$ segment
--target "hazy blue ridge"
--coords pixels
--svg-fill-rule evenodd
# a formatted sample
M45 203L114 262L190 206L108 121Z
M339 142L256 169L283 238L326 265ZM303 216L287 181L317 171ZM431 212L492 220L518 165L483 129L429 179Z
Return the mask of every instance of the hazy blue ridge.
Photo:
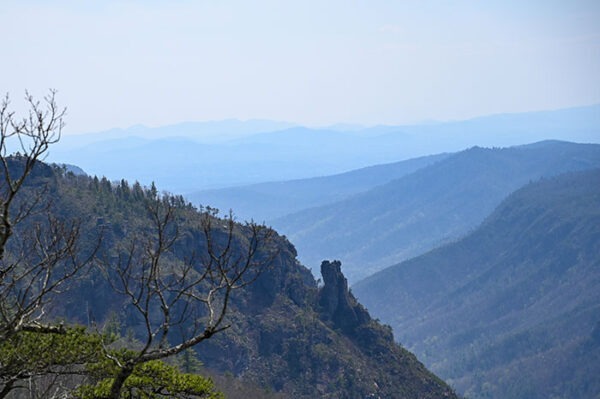
M375 316L392 325L397 339L416 353L425 364L469 398L596 398L600 392L600 292L600 169L571 173L529 184L509 196L480 227L462 239L382 271L354 285L353 291Z
M111 180L126 179L148 185L153 181L165 190L180 194L196 192L202 190L252 184L263 182L298 179L336 174L377 164L388 163L439 153L459 151L475 145L490 147L515 145L550 139L598 143L600 139L600 105L552 111L497 115L464 121L406 126L378 126L366 128L335 126L328 128L307 128L283 122L261 121L246 121L186 122L169 126L152 128L141 126L80 135L66 135L51 151L48 161L78 165L92 175L105 176Z
M600 145L548 141L524 146L491 149L476 147L457 153L408 175L336 203L304 210L272 221L273 226L288 236L298 249L300 259L307 265L318 264L322 259L331 258L343 260L345 273L353 283L385 267L420 254L444 243L459 238L484 220L505 197L528 182L566 172L600 167Z
M237 217L241 219L267 221L304 209L338 201L413 172L418 169L443 159L449 154L439 154L394 163L372 166L340 174L313 178L274 182L262 183L252 185L195 192L187 195L188 199L197 204L207 205L223 210L233 209Z

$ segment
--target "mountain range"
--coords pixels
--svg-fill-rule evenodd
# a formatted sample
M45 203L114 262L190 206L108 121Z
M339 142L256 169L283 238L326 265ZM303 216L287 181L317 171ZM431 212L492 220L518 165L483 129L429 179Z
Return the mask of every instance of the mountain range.
M257 247L252 265L239 270L260 268L259 272L236 282L243 288L230 291L225 323L230 327L201 342L185 359L175 358L188 364L201 363L226 384L242 384L257 397L300 398L328 397L363 398L369 397L458 398L449 387L426 369L413 355L394 342L391 329L376 322L350 292L339 262L321 262L324 284L318 285L308 269L298 262L295 248L288 240L268 228L258 237L250 225L232 223L195 208L180 196L160 196L155 186L146 189L122 180L118 183L74 173L67 168L37 163L27 181L14 209L22 209L30 197L49 201L36 213L15 225L7 257L17 257L24 243L19 241L36 229L29 224L48 217L53 226L63 220L66 226L75 226L78 239L76 248L83 253L97 247L96 260L80 278L68 279L68 285L45 303L42 321L58 319L67 324L79 324L111 336L121 345L133 351L142 348L151 325L160 322L161 311L168 309L167 323L172 322L166 341L158 347L172 343L209 317L209 312L201 306L190 315L186 312L195 306L193 301L217 276L214 268L209 277L189 287L194 290L185 295L175 290L175 280L185 275L201 275L206 266L218 262L229 278L233 279L241 259L246 259L254 242ZM139 296L158 288L161 294L152 294L143 300L126 293L141 281L148 281L150 285L142 286ZM147 254L154 257L153 267L162 267L158 277L147 279ZM223 299L221 287L213 292L209 303L217 308ZM8 163L11 168L20 168L20 157ZM146 303L148 307L140 313L140 303ZM168 305L163 302L174 298L179 300ZM191 264L191 269L177 267ZM164 216L164 229L159 228ZM269 236L268 242L258 238ZM209 217L210 227L204 224ZM76 254L79 259L88 255Z
M287 236L297 247L301 261L308 265L315 264L326 258L340 259L345 264L345 273L351 282L355 282L385 267L421 254L442 244L457 239L471 230L484 220L505 197L528 182L566 172L600 167L600 145L546 141L533 144L507 148L484 148L476 147L453 154L404 176L337 202L296 212L270 221L276 229Z
M524 144L545 139L552 139L582 142L598 142L600 135L600 105L560 110L489 116L466 121L407 126L378 126L367 128L336 126L321 128L309 128L283 122L261 121L248 121L188 122L176 125L153 128L141 126L80 135L65 135L51 151L47 161L77 165L92 175L105 176L111 180L127 179L148 186L153 181L163 189L180 195L203 190L252 184L262 182L287 180L330 175L377 164L394 162L437 153L458 151L474 145L490 147Z
M541 180L527 185L509 196L481 225L466 237L384 270L354 285L353 290L374 315L391 324L399 340L418 355L429 367L469 398L596 398L600 390L600 282L600 170L596 169Z
M354 296L353 291L374 315L392 326L398 341L418 354L420 360L469 398L594 397L600 390L593 377L598 374L600 323L598 288L598 222L600 145L548 140L525 145L513 145L548 137L598 142L600 106L564 110L488 117L468 121L414 126L361 128L341 126L319 129L260 121L247 125L233 121L204 126L190 123L154 132L143 139L144 127L79 138L52 153L68 166L44 174L59 215L79 218L90 233L100 225L106 234L102 244L110 259L118 249L118 242L149 230L143 204L158 196L156 186L146 189L125 179L188 193L194 203L233 211L242 219L265 220L277 229L277 258L274 266L232 300L229 316L233 327L202 345L193 356L206 364L217 380L242 383L248 392L261 392L266 397L455 397L452 390L394 341L391 327L380 324ZM54 314L84 324L91 316L101 324L116 320L120 334L135 338L140 327L98 275L78 282ZM169 197L185 214L181 226L187 238L171 259L193 259L198 249L189 238L196 236L197 219L207 208L197 211L180 196ZM67 164L81 165L86 172L106 174L108 178L91 178ZM222 126L221 138L208 138L207 131ZM316 281L305 264L316 274L319 263L323 281Z
M205 204L224 210L234 209L238 218L248 220L252 219L261 221L272 220L304 209L336 202L416 171L416 170L445 158L449 154L440 154L411 159L394 163L371 166L335 175L284 181L260 183L252 185L201 191L191 193L186 196L192 203Z

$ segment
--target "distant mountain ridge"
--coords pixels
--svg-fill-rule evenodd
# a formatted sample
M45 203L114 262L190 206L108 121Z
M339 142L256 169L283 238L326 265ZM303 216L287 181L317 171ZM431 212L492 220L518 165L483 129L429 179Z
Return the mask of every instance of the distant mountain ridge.
M463 239L386 269L354 285L353 290L374 315L391 324L400 342L415 351L426 364L469 398L596 398L600 392L600 286L600 168L589 171L571 173L529 184L508 197L481 226Z
M148 185L153 181L166 190L182 194L202 190L252 184L261 182L287 180L329 175L377 164L388 163L432 154L457 151L476 145L487 147L517 145L545 139L555 139L582 142L600 142L600 105L563 110L491 116L466 121L408 126L378 126L361 129L355 127L307 128L284 122L258 121L224 121L197 123L188 122L170 126L155 128L135 126L129 129L115 129L88 135L66 135L52 151L48 161L78 165L92 175L106 176L113 181L123 178Z
M486 146L507 146L550 139L572 141L587 143L598 143L600 122L600 104L570 108L519 113L507 113L482 116L462 121L457 121L399 127L404 131L411 134L426 136L431 139L446 140L454 139L456 143L464 147L475 145ZM472 143L477 136L481 142Z
M351 282L355 282L387 266L420 254L444 243L458 238L481 223L506 196L530 181L566 172L600 167L600 145L546 141L524 146L489 149L476 147L457 153L405 176L344 200L324 206L304 210L272 221L273 226L292 240L298 249L300 259L306 264L317 264L323 258L341 259L345 266L345 273Z
M115 128L103 131L66 135L60 143L60 147L69 147L80 146L108 139L117 139L125 137L143 137L149 139L180 138L186 138L201 142L211 143L230 140L250 135L292 128L297 125L293 123L254 119L246 120L226 119L215 121L184 122L156 127L151 127L140 124L124 128Z
M413 172L418 169L444 159L450 154L439 154L388 164L376 165L340 174L313 178L263 183L246 186L201 191L192 193L187 196L193 203L208 205L224 210L234 209L237 217L241 219L267 221L304 209L335 202L385 183Z

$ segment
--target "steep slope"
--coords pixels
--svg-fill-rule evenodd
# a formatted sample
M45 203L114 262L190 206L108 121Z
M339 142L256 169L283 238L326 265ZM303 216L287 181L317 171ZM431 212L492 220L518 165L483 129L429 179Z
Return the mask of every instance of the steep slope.
M598 339L600 317L600 169L564 175L530 184L509 196L479 228L463 239L382 271L355 285L353 289L373 313L392 325L399 340L413 350L435 371L452 383L459 391L472 398L546 398L551 397L590 398L600 396L600 343Z
M434 398L445 397L456 398L449 387L431 373L410 353L394 343L390 328L376 323L348 291L346 281L337 262L322 264L325 285L320 289L308 270L297 261L294 247L283 237L275 235L266 247L257 252L258 259L273 259L254 282L242 290L236 291L230 303L227 322L232 327L196 347L197 356L210 369L291 398L337 397L354 398L379 397ZM119 262L130 238L138 246L154 253L155 247L144 243L143 238L152 228L152 214L147 206L158 199L155 189L144 190L138 185L129 186L124 180L115 185L107 180L76 175L41 165L38 181L50 185L47 194L52 201L51 208L56 217L78 218L85 246L93 246L100 231L102 236L99 258L109 262ZM80 279L75 280L71 289L48 309L54 316L88 325L93 322L101 327L109 320L114 332L134 343L136 337L144 337L145 321L130 307L124 306L132 299L111 288L105 277L113 268L97 269L93 267ZM164 231L177 232L178 239L171 244L173 250L166 255L166 263L200 258L208 245L202 238L201 214L180 197L169 197L167 201L175 207L177 214L176 223ZM213 244L223 239L231 249L228 256L234 259L245 254L244 243L251 238L247 225L236 225L233 240L227 242L226 223L214 220ZM192 324L204 316L201 312L187 322ZM173 307L172 320L178 320L177 308ZM188 325L176 325L183 335ZM151 315L159 312L157 308L149 310ZM36 186L34 178L30 185Z
M530 145L500 149L486 149L477 147L458 153L406 176L345 200L328 205L298 212L273 221L273 226L295 243L304 264L315 264L323 258L333 257L343 261L350 281L355 282L387 266L425 252L443 243L460 237L483 221L508 194L532 180L574 170L582 170L600 166L600 145L547 141Z
M282 391L294 398L332 397L357 398L373 397L424 398L455 397L451 390L441 381L427 371L412 354L398 346L392 345L393 338L391 329L374 321L348 290L347 282L340 270L340 263L324 261L321 266L324 282L323 288L306 290L294 283L287 282L283 287L284 295L272 293L273 299L267 307L245 306L236 311L234 329L200 347L198 352L202 361L222 372L229 371L277 391ZM243 303L252 303L252 297L246 297Z
M402 161L394 163L372 166L336 175L297 180L263 183L246 186L201 191L189 194L185 197L194 203L209 205L223 210L232 209L239 218L248 220L252 219L266 221L308 208L323 205L341 200L350 196L411 173L420 168L441 160L449 155L439 154Z

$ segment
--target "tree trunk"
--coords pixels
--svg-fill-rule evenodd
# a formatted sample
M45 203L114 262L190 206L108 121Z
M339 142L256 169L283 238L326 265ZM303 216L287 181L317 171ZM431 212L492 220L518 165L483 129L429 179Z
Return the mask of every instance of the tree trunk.
M133 373L134 365L128 363L124 365L124 366L117 375L111 387L111 389L108 399L119 399L124 384L127 379Z

